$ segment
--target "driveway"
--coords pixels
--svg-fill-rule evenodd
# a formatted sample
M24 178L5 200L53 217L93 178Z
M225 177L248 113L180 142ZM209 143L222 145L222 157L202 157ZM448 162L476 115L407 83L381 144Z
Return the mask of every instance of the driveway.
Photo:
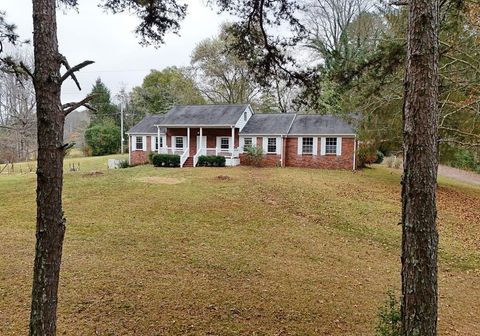
M464 182L471 184L480 185L480 174L451 167L442 165L439 165L438 175L442 176L455 179Z

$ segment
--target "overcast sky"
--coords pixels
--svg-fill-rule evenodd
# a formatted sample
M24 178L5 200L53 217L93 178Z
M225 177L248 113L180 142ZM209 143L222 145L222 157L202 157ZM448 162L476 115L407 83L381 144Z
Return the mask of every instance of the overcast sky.
M181 24L180 36L173 34L167 35L164 45L157 49L153 47L143 47L138 44L138 39L133 32L137 22L136 18L123 14L107 14L101 9L97 7L98 0L80 0L79 11L70 10L65 13L58 12L58 29L60 52L66 56L71 66L85 60L92 60L96 63L86 68L77 75L83 90L79 92L71 81L64 84L62 95L64 102L77 100L85 96L90 90L97 77L101 77L114 95L124 86L128 89L141 84L143 78L149 73L150 69L161 69L168 66L183 66L188 65L192 50L199 41L216 35L222 22L228 21L228 16L224 14L219 15L213 10L206 6L204 0L184 0L189 5L187 17ZM32 25L31 0L0 0L0 10L7 11L7 20L18 25L18 32L22 38L32 38Z

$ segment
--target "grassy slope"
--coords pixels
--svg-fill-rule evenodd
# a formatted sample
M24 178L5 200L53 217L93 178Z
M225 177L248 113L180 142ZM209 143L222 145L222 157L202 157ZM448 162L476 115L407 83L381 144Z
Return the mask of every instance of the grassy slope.
M82 172L66 173L64 203L68 224L61 281L59 315L59 334L84 335L372 335L378 306L384 301L386 289L399 287L399 238L399 173L378 167L357 173L306 169L264 169L236 168L157 169L147 166L107 172L100 176L85 176L85 171L104 169L106 158L81 159ZM441 180L439 191L439 224L441 237L440 294L440 329L442 335L474 335L480 328L478 317L480 309L480 188L458 184L450 180ZM27 330L34 240L35 194L35 174L14 175L0 177L0 335L25 334ZM160 178L177 178L182 184L145 183L141 179L152 176L159 177L158 182L170 182ZM230 179L219 179L218 175L228 175Z

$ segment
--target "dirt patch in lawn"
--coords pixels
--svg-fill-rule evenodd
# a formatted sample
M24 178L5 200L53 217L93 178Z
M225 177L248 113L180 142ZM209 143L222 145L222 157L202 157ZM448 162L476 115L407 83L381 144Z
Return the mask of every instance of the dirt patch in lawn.
M186 180L182 179L166 177L152 176L147 177L139 178L138 180L145 183L156 184L162 184L173 185L182 183Z

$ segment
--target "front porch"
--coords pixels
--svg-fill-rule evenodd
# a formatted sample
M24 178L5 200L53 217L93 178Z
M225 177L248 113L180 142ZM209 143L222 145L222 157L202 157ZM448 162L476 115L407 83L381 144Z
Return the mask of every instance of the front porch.
M165 154L175 154L180 155L180 167L195 167L200 156L205 155L224 156L226 160L226 166L235 166L240 164L239 134L239 130L233 127L229 128L188 127L184 128L168 128L158 149L158 153Z

